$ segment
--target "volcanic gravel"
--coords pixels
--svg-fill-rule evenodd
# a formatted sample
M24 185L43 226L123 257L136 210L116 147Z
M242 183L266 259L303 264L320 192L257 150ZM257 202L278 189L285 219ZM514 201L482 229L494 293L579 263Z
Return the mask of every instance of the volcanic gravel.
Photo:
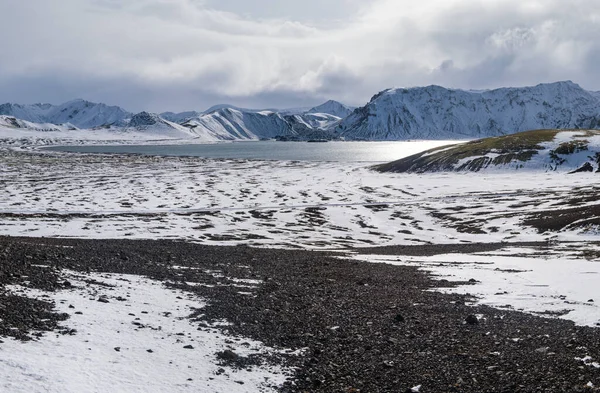
M224 328L225 332L257 339L270 346L303 350L303 356L290 355L277 359L297 368L295 374L280 390L284 392L411 392L421 385L419 392L578 392L599 390L585 385L589 382L600 385L600 370L575 359L590 355L597 361L600 356L600 329L579 327L568 321L542 318L517 312L467 305L469 296L444 294L429 290L453 283L436 281L414 267L373 264L343 259L328 253L293 250L259 249L242 246L220 247L168 241L94 240L0 237L0 335L26 339L40 330L55 330L66 315L51 314L50 304L8 294L4 288L5 284L16 284L48 290L68 289L70 284L61 279L60 269L145 275L201 296L209 302L201 314L190 316L200 322L225 319L232 323ZM229 284L234 278L262 280L250 297L241 293L239 288ZM218 353L214 358L224 362L242 362L235 353ZM413 256L420 248L423 255L432 255L434 245L409 249ZM200 282L216 286L189 286L186 282ZM181 265L200 269L180 269ZM218 277L208 271L219 271Z

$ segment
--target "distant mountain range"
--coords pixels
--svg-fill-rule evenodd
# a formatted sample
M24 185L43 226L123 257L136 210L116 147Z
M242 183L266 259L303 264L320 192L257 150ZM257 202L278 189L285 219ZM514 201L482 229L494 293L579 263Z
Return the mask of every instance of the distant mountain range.
M36 123L50 123L58 125L69 124L76 126L78 128L91 128L108 125L121 126L126 125L126 120L132 117L132 114L117 106L110 106L100 103L93 103L85 100L77 99L59 105L43 104L24 105L8 103L0 105L0 115L12 116L19 119Z
M0 115L4 115L0 127L25 128L34 130L69 129L84 129L103 128L120 132L135 131L168 138L199 139L203 141L276 139L291 140L324 139L369 140L444 139L470 139L509 134L532 129L600 128L600 92L590 92L569 81L519 88L505 88L481 91L466 91L435 86L388 89L376 94L364 107L354 108L335 101L328 101L311 109L259 110L240 108L229 105L217 105L205 111L167 112L156 114L145 112L134 114L119 107L82 100L73 100L60 105L40 104L24 105L8 103L0 106Z

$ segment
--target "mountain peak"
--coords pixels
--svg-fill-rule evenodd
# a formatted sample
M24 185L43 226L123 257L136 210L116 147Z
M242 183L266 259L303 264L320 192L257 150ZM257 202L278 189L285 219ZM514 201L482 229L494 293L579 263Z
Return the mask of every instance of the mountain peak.
M314 107L308 110L307 113L323 113L328 114L342 118L346 117L352 112L354 108L345 105L337 101L333 100L329 100L324 103L320 105Z
M128 126L133 127L145 126L149 126L165 122L157 114L144 111L136 114L129 120Z

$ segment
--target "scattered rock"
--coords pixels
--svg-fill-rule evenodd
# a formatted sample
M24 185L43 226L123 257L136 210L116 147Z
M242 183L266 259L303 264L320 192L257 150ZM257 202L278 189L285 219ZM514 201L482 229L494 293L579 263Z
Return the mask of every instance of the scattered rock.
M222 360L229 361L234 361L238 359L239 357L240 356L231 350L227 349L226 350L219 352L216 353L217 358Z

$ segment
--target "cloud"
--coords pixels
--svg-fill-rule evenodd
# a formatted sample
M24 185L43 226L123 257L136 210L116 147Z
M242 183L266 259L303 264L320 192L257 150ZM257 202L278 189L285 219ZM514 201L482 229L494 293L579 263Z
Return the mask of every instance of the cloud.
M335 98L356 105L365 103L374 93L388 87L436 84L462 88L485 88L571 79L590 89L600 90L600 82L596 77L596 61L600 56L600 4L595 0L423 0L418 2L401 0L333 0L320 8L321 16L310 14L321 1L305 0L303 6L283 8L282 2L256 0L254 9L241 0L227 0L223 9L217 9L219 3L211 0L60 0L53 2L42 0L0 2L0 14L9 16L0 27L4 39L0 61L0 100L61 101L66 94L116 103L127 97L131 110L188 109L210 106L209 100L222 99L251 106L253 102L276 106ZM341 13L343 21L335 13L345 5L354 13ZM270 11L261 13L260 3Z

